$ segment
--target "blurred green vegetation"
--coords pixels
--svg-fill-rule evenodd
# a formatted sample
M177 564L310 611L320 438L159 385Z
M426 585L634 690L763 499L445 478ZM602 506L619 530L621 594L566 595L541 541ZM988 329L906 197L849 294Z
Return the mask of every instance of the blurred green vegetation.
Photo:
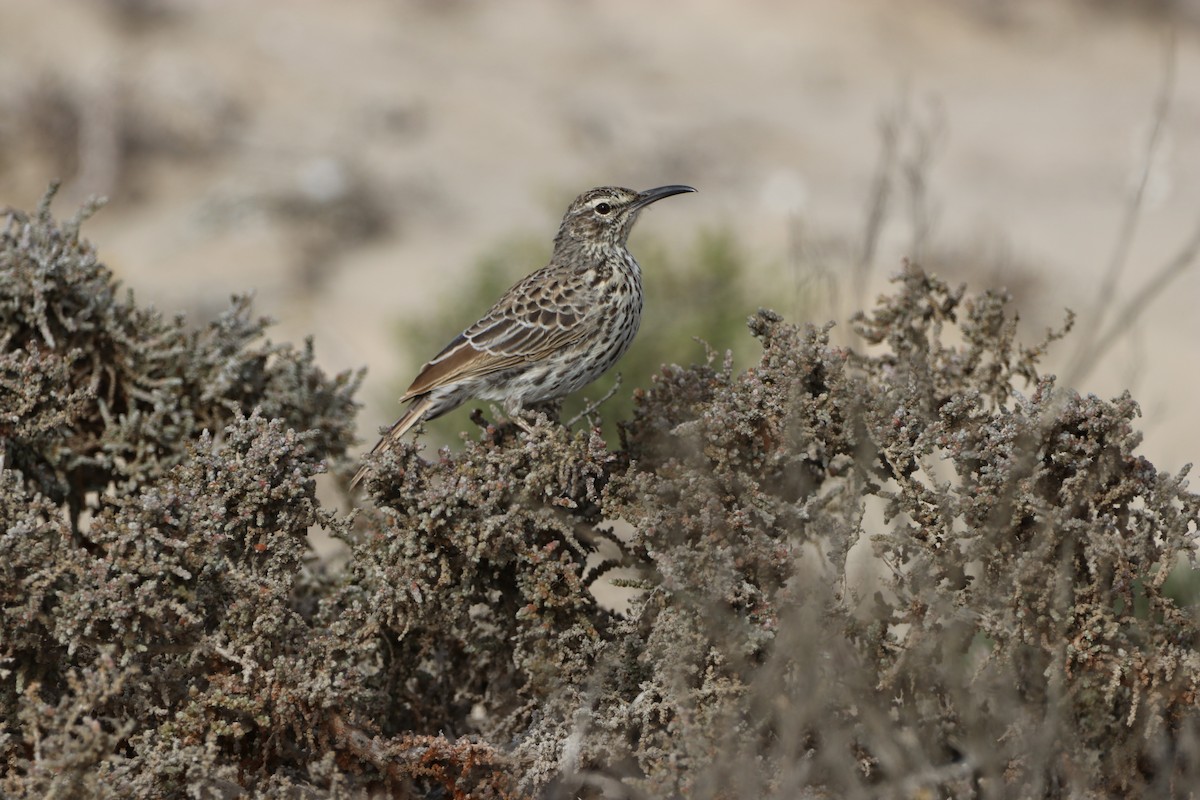
M756 277L771 265L757 265L734 235L726 229L701 231L690 244L683 245L636 234L630 248L644 271L645 303L640 331L629 352L604 376L564 401L561 420L569 421L608 394L619 379L622 387L590 416L601 424L606 438L614 440L617 420L630 417L635 387L649 388L653 376L667 363L686 367L706 361L710 351L720 360L729 350L738 364L756 356L757 344L744 334L747 318L763 305L779 305L779 299L764 296ZM422 317L406 317L398 324L396 340L415 371L483 313L513 284L548 261L552 245L544 235L516 235L492 248L480 258L469 279L445 292ZM485 419L495 421L490 402L470 401L452 413L425 425L425 436L437 444L461 442L461 432L475 430L468 417L474 408L483 408ZM414 375L404 374L395 385L395 397L402 395Z

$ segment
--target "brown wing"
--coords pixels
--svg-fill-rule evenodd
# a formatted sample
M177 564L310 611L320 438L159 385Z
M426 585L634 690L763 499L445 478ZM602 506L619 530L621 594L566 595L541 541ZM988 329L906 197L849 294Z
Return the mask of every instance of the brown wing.
M550 265L528 276L509 290L480 320L468 328L423 367L402 398L402 402L463 379L497 372L544 358L562 347L570 345L587 331L586 316L597 304L600 283L589 275Z

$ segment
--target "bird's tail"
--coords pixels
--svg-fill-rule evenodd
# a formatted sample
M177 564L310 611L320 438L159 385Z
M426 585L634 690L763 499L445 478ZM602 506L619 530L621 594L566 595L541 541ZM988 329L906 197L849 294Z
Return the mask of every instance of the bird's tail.
M368 453L368 457L390 446L401 438L405 433L422 419L434 402L430 395L425 395L414 402L390 429L374 446ZM372 468L369 462L360 467L350 483L350 490L354 489Z

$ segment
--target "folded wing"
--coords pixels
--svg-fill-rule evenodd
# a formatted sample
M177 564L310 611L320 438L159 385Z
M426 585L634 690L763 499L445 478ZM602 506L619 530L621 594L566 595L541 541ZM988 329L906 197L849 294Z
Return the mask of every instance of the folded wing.
M511 289L477 322L468 328L423 367L402 398L401 402L426 394L438 388L463 380L506 370L543 359L577 341L587 330L587 310L597 306L597 282L583 275L548 266L527 277Z

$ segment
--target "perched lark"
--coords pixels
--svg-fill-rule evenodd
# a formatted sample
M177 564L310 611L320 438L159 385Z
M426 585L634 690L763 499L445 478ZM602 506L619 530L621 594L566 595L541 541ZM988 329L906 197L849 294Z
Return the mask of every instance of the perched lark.
M690 186L670 185L639 192L617 187L600 187L583 193L569 207L558 230L549 264L512 286L481 319L466 329L422 368L400 401L412 404L371 450L372 454L390 445L421 420L435 419L471 399L501 401L507 413L515 418L523 407L558 399L587 385L607 370L627 351L639 328L643 302L641 268L627 248L627 238L642 208L671 195L696 191ZM352 488L365 476L369 466L363 465L350 484Z

